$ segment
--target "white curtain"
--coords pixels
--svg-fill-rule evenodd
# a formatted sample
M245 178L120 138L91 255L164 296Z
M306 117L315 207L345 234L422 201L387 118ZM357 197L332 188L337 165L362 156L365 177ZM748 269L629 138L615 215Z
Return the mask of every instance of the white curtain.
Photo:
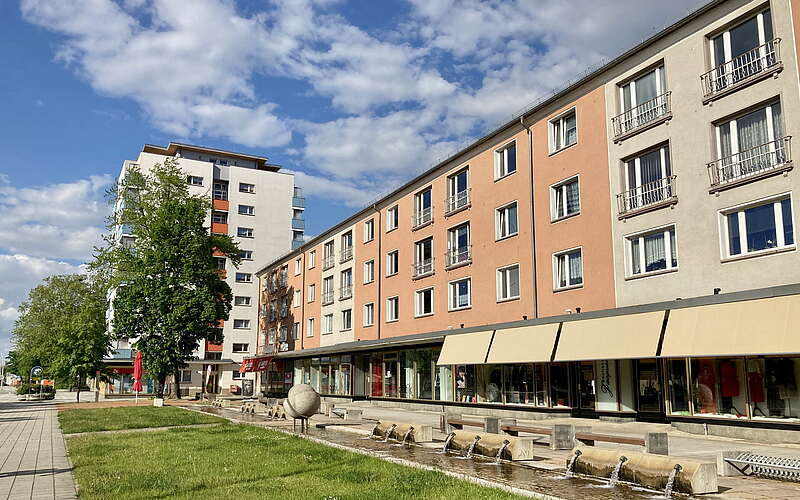
M564 209L564 202L563 198L564 194L564 190L561 186L555 189L555 201L554 199L555 207L555 217L558 218L565 216Z
M669 232L670 239L671 255L671 261L672 259L671 267L677 267L677 248L676 243L675 230L671 229Z
M663 233L644 237L646 271L651 271L665 268L666 262L665 247Z
M583 279L582 272L582 259L581 252L576 252L569 254L569 268L570 284L578 284L582 283Z
M638 274L642 272L641 268L640 255L640 248L639 237L631 240L631 254L632 270L632 274Z
M742 152L765 144L769 141L768 136L768 131L766 119L766 108L763 108L737 119L737 130L739 146L739 151Z
M567 256L561 256L557 259L558 271L558 279L559 287L563 287L567 286L566 273L566 264Z
M566 190L567 213L570 214L578 212L580 210L579 197L579 188L578 183L579 182L575 181L570 183L565 186Z

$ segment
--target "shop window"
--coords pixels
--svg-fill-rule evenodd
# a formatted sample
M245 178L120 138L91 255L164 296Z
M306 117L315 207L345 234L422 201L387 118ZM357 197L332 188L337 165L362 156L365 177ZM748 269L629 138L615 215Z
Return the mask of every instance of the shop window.
M435 391L434 398L441 401L453 401L453 390L454 384L452 366L450 365L436 365L436 376L434 388ZM435 349L432 353L432 360L435 362L438 358L440 353L440 349Z
M330 371L329 358L325 357L320 359L321 364L320 369L320 394L330 394Z
M414 364L415 360L413 351L401 351L399 354L399 367L400 371L399 390L399 396L402 398L416 398L417 388L415 384L414 369Z
M637 380L638 388L638 411L643 412L660 412L662 407L662 397L660 380L658 370L658 363L654 360L638 360L636 363L638 376Z
M521 365L508 365L503 367L504 391L504 399L507 404L535 404L535 388L533 370L533 364L525 364Z
M619 410L619 400L620 396L617 389L617 360L601 360L594 362L594 367L596 379L596 409L599 411L615 411Z
M384 375L383 374L384 397L398 397L397 357L397 353L392 353L390 354L385 354L383 358L383 369Z
M432 351L429 349L416 350L416 386L417 392L416 397L419 399L432 399L433 383L433 372Z
M321 381L320 358L312 358L310 371L311 377L311 385L317 392L321 392Z
M579 364L579 377L578 382L579 404L581 409L594 410L596 398L594 365L592 361L584 361Z
M499 403L503 403L503 391L502 368L500 365L479 365L476 370L477 376L478 402Z
M375 397L379 397L383 396L383 373L382 354L372 354L371 361L371 385L370 394Z
M565 363L554 363L550 365L550 378L551 382L550 391L550 396L552 407L562 407L566 408L570 406L570 399L569 366Z
M751 414L754 419L773 418L800 418L800 399L798 395L797 378L800 371L800 358L763 358L761 359L749 359L747 363L747 381L751 402Z
M668 360L669 374L669 382L668 380L670 394L671 414L676 415L690 415L689 400L689 388L686 362L684 359Z
M456 365L455 370L456 374L455 376L456 400L460 402L477 402L476 391L476 371L474 365Z
M535 364L533 373L535 386L534 399L536 406L543 407L549 406L548 393L549 384L548 383L548 366L544 364Z
M747 418L746 395L744 371L744 360L740 358L702 358L691 360L691 371L694 411L695 415Z

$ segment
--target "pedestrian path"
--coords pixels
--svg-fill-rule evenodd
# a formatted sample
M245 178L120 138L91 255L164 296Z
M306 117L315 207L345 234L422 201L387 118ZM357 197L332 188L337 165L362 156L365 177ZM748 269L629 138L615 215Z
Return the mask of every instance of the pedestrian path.
M58 423L56 408L54 402L34 402L2 401L0 405L0 499L66 499L77 498L70 464L67 457L65 441Z

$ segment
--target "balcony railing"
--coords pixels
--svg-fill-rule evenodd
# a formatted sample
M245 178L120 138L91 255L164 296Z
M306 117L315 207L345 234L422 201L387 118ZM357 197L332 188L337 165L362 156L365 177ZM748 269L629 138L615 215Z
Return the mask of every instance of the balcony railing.
M304 219L294 218L291 221L291 228L294 230L304 230L305 226L305 222Z
M417 278L422 277L428 275L433 274L434 270L434 258L430 258L422 261L415 262L412 267L412 277Z
M466 246L453 249L447 251L445 255L446 257L446 266L449 267L457 266L459 265L468 263L472 261L471 249L471 245L466 245Z
M303 238L294 238L293 237L291 245L293 251L294 250L300 247L304 244L304 242Z
M459 192L446 198L445 202L446 210L446 214L454 212L467 207L471 204L471 200L470 196L471 188Z
M299 208L305 208L305 197L299 196L293 196L292 199L292 207Z
M776 38L714 68L700 77L703 88L704 99L708 100L746 84L760 75L770 74L773 69L778 69L781 62L780 53L780 38Z
M707 164L710 183L712 188L724 186L726 184L735 183L768 174L781 169L791 163L791 136L787 136L723 158Z
M349 286L342 286L339 290L340 292L339 296L339 300L343 300L351 298L353 294L353 289L352 285L347 285Z
M278 288L285 288L288 284L288 276L284 275L279 275L277 278L276 282Z
M428 207L423 209L416 212L412 217L412 229L418 228L432 222L433 218L433 207Z
M324 256L322 266L323 270L327 270L333 267L335 263L335 254Z
M354 247L351 246L343 248L342 249L340 253L340 263L343 263L349 260L353 257L353 248Z
M620 216L627 215L645 208L654 206L662 203L675 201L677 197L676 192L675 175L647 183L617 195L618 211Z
M671 92L668 91L612 118L612 122L614 133L614 138L617 139L644 128L649 124L668 118L671 114Z
M321 295L321 304L324 305L328 305L333 303L334 301L334 293L331 289L331 291L323 292Z
M113 349L109 355L109 359L133 359L134 355L134 349Z

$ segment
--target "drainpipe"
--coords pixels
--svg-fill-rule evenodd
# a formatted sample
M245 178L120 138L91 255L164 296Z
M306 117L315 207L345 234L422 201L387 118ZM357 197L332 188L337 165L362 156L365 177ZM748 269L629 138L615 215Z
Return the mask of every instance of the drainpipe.
M378 252L377 253L375 270L376 274L375 279L377 290L375 305L377 339L381 339L381 327L382 323L381 318L382 307L381 290L381 285L383 277L382 270L382 264L383 260L382 251L382 241L383 227L381 219L381 215L376 202L373 206L373 209L377 215L375 227L375 237L377 241Z
M530 203L531 234L532 269L533 278L533 318L539 318L538 303L537 263L536 244L535 198L534 191L535 186L534 181L533 154L532 132L530 128L524 124L524 113L520 118L520 123L525 129L527 133L529 154L528 163L528 169L530 176Z

